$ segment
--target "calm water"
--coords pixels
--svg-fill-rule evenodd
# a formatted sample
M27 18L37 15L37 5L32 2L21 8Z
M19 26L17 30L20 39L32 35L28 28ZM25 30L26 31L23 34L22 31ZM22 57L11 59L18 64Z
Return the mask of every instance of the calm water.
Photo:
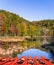
M54 58L51 54L50 52L46 52L38 49L31 49L27 50L23 52L22 53L17 55L19 59L21 56L27 56L25 57L32 56L33 59L36 55L37 56L39 57L43 56L49 59L54 60Z
M12 43L14 42L10 43L6 43L6 45L0 45L0 53L1 51L0 56L3 56L6 55L6 57L10 57L8 56L15 57L17 56L20 57L24 55L27 56L32 56L32 57L36 56L40 57L41 56L45 56L45 57L50 59L54 59L52 55L50 54L52 53L50 53L46 50L43 48L41 48L41 45L45 43L50 43L50 39L47 39L43 38L45 39L39 38L41 39L36 39L36 41L28 41L22 42ZM2 54L3 54L4 55L2 55Z
M42 48L41 47L42 44L45 43L50 43L49 39L39 39L36 41L30 41L26 43L28 44L24 43L23 43L22 47L24 44L24 48L26 44L28 48L28 49L17 55L20 59L21 56L27 56L25 57L32 56L33 59L35 57L33 56L38 56L39 57L43 56L49 59L54 60L54 56L49 52Z

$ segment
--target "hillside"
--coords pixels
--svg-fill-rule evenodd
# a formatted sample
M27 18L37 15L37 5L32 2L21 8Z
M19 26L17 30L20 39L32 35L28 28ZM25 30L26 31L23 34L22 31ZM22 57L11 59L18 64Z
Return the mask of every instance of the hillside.
M53 35L54 25L54 20L49 20L35 21L31 22L23 18L18 15L4 10L0 10L0 36L29 36L33 35L31 36L44 35L46 30L47 32L47 34L50 35L48 36ZM49 31L47 31L47 30L48 30Z

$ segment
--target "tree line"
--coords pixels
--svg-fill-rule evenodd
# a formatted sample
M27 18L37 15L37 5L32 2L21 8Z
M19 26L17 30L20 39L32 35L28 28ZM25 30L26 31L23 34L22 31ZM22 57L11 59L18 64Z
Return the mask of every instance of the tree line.
M36 21L32 21L32 22L27 20L22 17L21 17L18 15L14 13L9 12L4 10L0 10L0 36L7 36L5 35L10 36L32 36L30 35L35 36L39 36L40 34L40 36L44 35L45 31L48 30L47 33L47 35L51 36L52 34L53 36L54 31L53 33L54 27L54 20L46 20Z

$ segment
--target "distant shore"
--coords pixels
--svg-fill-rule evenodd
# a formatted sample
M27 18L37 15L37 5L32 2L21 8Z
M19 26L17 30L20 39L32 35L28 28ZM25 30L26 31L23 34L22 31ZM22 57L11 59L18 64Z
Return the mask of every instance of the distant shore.
M18 36L5 36L3 37L4 36L0 37L0 41L3 42L13 42L26 41L27 39L31 39L42 38L50 38L52 36L31 36L33 37L29 36L22 36L24 37Z

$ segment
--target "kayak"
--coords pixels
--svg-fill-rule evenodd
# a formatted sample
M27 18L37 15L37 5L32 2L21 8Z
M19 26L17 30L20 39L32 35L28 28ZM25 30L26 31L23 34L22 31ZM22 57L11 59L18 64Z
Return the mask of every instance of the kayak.
M32 57L30 56L28 56L27 61L27 65L34 65L34 62Z
M41 59L46 63L44 64L50 65L54 65L54 61L48 59L42 56Z
M48 59L43 56L39 58L36 56L33 58L30 56L29 55L26 59L26 56L22 56L21 58L16 58L18 57L12 58L2 58L1 56L0 61L0 65L54 65L54 61Z
M26 65L27 63L27 61L26 56L22 56L17 62L18 65Z
M9 61L3 64L6 65L16 65L16 64L18 60L17 56L16 58L13 58L9 59ZM7 60L8 60L8 59L7 58Z
M0 61L0 65L2 65L8 62L10 58L1 58Z
M45 63L37 57L34 57L34 65L45 65Z

